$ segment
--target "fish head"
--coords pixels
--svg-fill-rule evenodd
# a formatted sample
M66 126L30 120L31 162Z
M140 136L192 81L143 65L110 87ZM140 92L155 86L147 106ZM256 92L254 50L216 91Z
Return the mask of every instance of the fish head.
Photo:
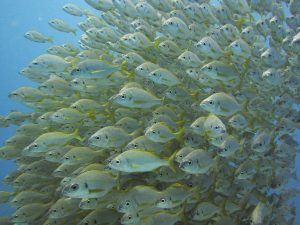
M163 29L166 29L168 31L174 31L178 30L178 26L180 26L174 21L174 17L173 17L171 18L170 18L164 21L162 25Z
M75 68L71 71L70 75L71 73L71 76L76 76L81 74L82 73L82 69L78 67L76 68Z
M124 166L123 164L125 163L123 159L117 156L118 157L116 157L110 161L108 165L107 166L112 169L119 170Z
M82 198L87 195L88 195L89 191L88 190L88 184L85 182L81 182L83 181L76 179L74 179L70 181L70 183L63 187L62 194L63 195L69 197L78 197Z
M13 91L15 92L12 92L7 96L11 99L18 100L22 99L22 95L21 97L20 93Z
M138 207L137 202L132 198L126 198L128 199L123 199L119 204L116 209L118 212L123 213L127 213L136 212L136 211Z
M25 223L29 222L28 220L28 216L26 212L21 210L21 208L17 210L10 218L10 222L15 223Z
M130 100L132 100L132 96L129 95L129 94L122 92L120 93L119 93L110 97L109 100L110 102L124 106L125 106L130 103Z
M59 218L65 217L64 216L64 210L59 207L60 206L55 204L49 209L48 214L48 218L54 219ZM62 205L61 207L63 207Z
M158 47L159 49L165 52L169 50L170 46L169 45L166 41L163 42L158 45Z
M207 111L212 112L214 112L215 111L217 107L217 103L214 99L210 98L206 98L208 99L204 99L200 104L200 107Z
M93 146L104 147L108 145L109 143L109 136L106 134L102 132L97 132L91 136L88 140L88 144Z
M158 70L155 70L149 73L149 79L153 80L151 81L156 81L157 82L161 79L162 75Z
M22 154L26 155L30 155L32 153L43 152L48 149L47 148L43 143L41 143L33 142L33 143L29 145L23 149Z
M184 171L191 173L192 173L197 170L197 165L196 161L190 158L185 157L180 163L179 166L179 168L183 170Z
M131 212L133 213L126 213L122 216L120 220L121 224L128 225L140 224L140 217L138 213L137 213Z
M173 204L172 203L172 198L169 196L164 196L162 197L155 202L155 205L159 208L165 209L172 208Z
M214 75L218 73L218 71L217 67L213 66L210 62L209 64L203 66L200 71L204 73L205 74L210 75Z
M211 47L211 45L208 40L207 40L204 38L202 39L198 42L195 44L195 47L199 50L203 52L207 52L210 51Z
M58 111L54 113L50 116L50 118L53 122L60 123L64 123L66 122L65 117L66 116L62 113Z
M98 201L100 199L96 198L84 198L84 200L83 198L79 204L79 208L82 209L93 209L97 207Z
M150 140L155 142L159 142L160 138L161 131L158 129L157 129L155 125L157 125L159 124L155 124L150 127L146 129L145 136Z
M28 39L33 38L34 38L32 33L30 32L26 32L24 36L26 38L30 38Z

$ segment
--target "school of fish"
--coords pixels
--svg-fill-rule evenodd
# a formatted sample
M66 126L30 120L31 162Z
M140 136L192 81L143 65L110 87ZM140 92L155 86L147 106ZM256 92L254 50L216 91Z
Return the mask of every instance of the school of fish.
M35 58L19 73L37 83L38 88L20 87L8 95L10 99L22 103L33 111L29 113L14 111L0 118L0 127L17 126L16 132L0 149L0 159L16 161L17 169L6 176L2 182L13 187L13 192L0 191L0 203L10 205L16 209L15 214L0 219L0 225L12 224L17 225L174 225L295 225L296 207L291 201L300 191L287 185L288 181L297 180L295 158L300 149L294 134L300 127L299 105L300 101L300 0L221 0L217 2L205 0L85 0L91 9L86 10L72 3L62 6L67 14L84 18L78 25L79 30L58 17L48 21L49 26L59 32L74 34L81 33L78 47L69 43L54 46L55 39L34 30L28 31L24 37L36 43L50 43L51 47L43 54Z

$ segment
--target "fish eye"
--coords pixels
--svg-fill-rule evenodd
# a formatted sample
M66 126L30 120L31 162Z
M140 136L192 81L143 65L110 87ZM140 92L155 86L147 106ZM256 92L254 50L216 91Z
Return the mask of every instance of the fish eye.
M99 140L101 138L98 136L96 136L95 139Z
M210 70L212 70L212 67L210 66L207 68Z
M126 201L125 205L126 203L126 206L128 206L130 205L129 201Z
M213 101L209 101L209 104L212 105L213 103Z
M120 160L116 160L116 162L115 160L116 164L120 164Z
M192 163L192 161L188 161L188 164L191 165Z
M72 184L71 187L72 190L75 191L79 189L79 185L77 184Z
M162 197L161 202L164 203L165 201L164 197L163 199Z
M39 146L36 144L34 144L33 147L36 148Z

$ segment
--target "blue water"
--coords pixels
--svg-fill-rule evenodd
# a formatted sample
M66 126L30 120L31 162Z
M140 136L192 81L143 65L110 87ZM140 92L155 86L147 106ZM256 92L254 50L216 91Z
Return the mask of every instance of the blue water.
M66 3L72 2L84 8L88 8L93 11L83 0L1 0L0 5L2 11L0 15L0 105L0 115L7 115L12 109L27 112L31 111L21 104L10 100L7 96L9 93L21 86L35 86L37 85L18 73L23 68L35 57L45 52L47 48L52 44L42 44L31 42L23 37L24 33L29 30L36 30L48 36L53 36L56 44L70 43L77 44L81 33L80 31L76 36L59 32L51 28L48 24L48 19L58 18L65 19L72 27L76 27L77 23L84 19L72 16L64 12L61 8ZM0 160L0 181L8 173L15 169L14 163L9 161ZM0 146L7 139L14 134L16 126L12 126L8 128L0 128ZM0 216L10 215L14 210L8 206L0 205ZM297 218L296 225L300 225L300 196L293 201L297 204ZM300 176L300 158L298 155L297 160L297 172L299 178ZM0 191L12 189L0 183ZM299 182L292 182L291 186L300 188ZM297 136L300 141L300 135L298 132Z
M2 11L0 15L0 91L0 115L6 115L12 110L17 110L25 112L31 111L23 105L14 101L8 99L7 95L14 90L22 86L31 86L35 87L37 84L32 82L18 73L19 71L30 63L32 59L45 52L51 45L47 43L43 44L31 42L22 36L29 30L36 30L48 36L53 36L56 44L70 43L77 44L80 37L80 31L77 36L60 32L51 28L48 24L48 20L55 18L60 18L66 20L72 27L76 27L77 23L84 19L72 16L64 12L61 8L66 3L72 2L85 8L88 7L83 0L73 0L71 1L65 0L1 0L0 5ZM14 162L8 161L0 160L0 181L8 173L15 169ZM17 126L12 126L8 128L0 128L0 145L2 146L6 139L13 135ZM14 210L6 206L0 205L0 216L8 215ZM0 190L10 190L10 188L0 183Z

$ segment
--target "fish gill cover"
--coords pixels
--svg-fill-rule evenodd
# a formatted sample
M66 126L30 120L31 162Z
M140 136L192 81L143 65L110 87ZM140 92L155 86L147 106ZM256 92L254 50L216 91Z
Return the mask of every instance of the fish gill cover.
M17 169L6 176L3 181L13 187L13 192L0 192L0 203L7 203L16 208L16 212L9 218L0 218L0 224L32 225L73 224L87 225L91 224L160 225L184 224L235 225L293 224L296 216L295 206L289 201L299 194L299 189L286 186L290 180L297 179L295 169L295 158L299 150L294 133L299 127L300 115L298 110L299 100L300 1L296 0L286 1L260 0L225 0L218 2L178 0L84 0L87 4L100 12L95 14L72 3L64 5L63 10L72 15L85 18L77 26L83 31L78 46L68 44L51 46L46 53L35 58L21 73L29 79L38 83L38 88L20 87L8 96L32 109L32 113L12 112L0 118L0 128L13 124L18 126L15 135L8 139L0 151L0 159L15 160ZM57 18L49 21L49 26L59 31L76 34L77 30L65 21ZM55 39L32 29L25 34L25 38L38 43L53 42Z

